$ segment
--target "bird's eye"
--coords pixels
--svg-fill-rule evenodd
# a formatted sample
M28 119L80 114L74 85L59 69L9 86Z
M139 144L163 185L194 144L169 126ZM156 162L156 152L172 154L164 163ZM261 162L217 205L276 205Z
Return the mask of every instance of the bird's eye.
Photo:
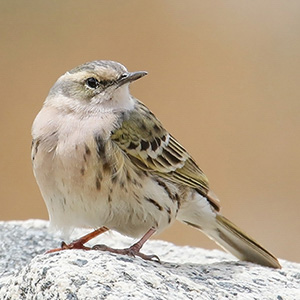
M88 78L85 83L86 83L86 84L89 88L96 89L98 86L99 88L99 82L96 78L92 77L90 78Z

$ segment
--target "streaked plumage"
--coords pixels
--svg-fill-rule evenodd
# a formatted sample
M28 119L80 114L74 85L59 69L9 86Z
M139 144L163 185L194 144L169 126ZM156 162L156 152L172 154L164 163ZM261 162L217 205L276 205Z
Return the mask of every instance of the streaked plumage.
M276 258L245 234L219 213L219 201L209 188L207 177L184 148L164 128L161 123L145 105L129 94L129 83L145 75L145 72L129 73L123 65L110 61L95 61L79 66L60 77L51 90L42 109L34 121L32 132L33 137L32 158L35 176L48 209L52 226L66 232L74 227L109 228L133 237L144 237L133 255L137 253L144 258L139 252L142 245L153 233L161 231L177 219L201 230L211 238L239 258L275 268L280 266Z

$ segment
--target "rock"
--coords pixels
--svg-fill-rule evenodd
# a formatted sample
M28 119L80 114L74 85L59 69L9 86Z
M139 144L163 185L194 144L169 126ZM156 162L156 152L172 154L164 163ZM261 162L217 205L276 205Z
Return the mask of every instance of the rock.
M285 261L281 259L282 269L276 270L244 262L238 262L230 255L217 250L211 251L196 248L175 246L167 242L151 240L143 247L143 252L147 254L157 254L163 262L159 263L98 251L69 250L44 255L45 250L60 246L60 238L47 232L48 222L39 220L0 222L1 255L0 260L0 299L110 299L258 299L300 299L300 264ZM120 248L129 246L134 241L115 233L111 234L107 233L94 240L92 244L101 243ZM74 236L79 237L88 231L78 230Z

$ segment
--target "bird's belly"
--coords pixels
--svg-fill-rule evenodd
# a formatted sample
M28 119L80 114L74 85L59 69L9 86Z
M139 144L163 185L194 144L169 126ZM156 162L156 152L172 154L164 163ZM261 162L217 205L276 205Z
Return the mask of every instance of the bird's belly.
M38 155L35 159L35 175L47 207L52 227L60 231L66 236L75 227L86 227L95 228L106 226L123 234L134 237L140 237L153 227L160 231L172 223L176 217L179 206L179 198L176 186L157 178L151 174L132 167L128 165L113 169L106 166L98 159L94 158L90 161L97 161L97 165L86 163L74 163L73 159L68 160L57 155L53 156L49 153L43 156L43 160L38 163Z

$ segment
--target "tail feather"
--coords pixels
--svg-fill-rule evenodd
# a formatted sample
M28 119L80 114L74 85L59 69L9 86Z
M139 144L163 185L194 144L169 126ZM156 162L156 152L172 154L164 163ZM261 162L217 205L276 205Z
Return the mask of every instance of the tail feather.
M180 209L177 216L178 220L199 229L223 248L241 260L247 261L273 268L281 268L281 267L277 259L252 238L242 231L233 223L213 209L211 203L199 194L197 194L192 198L183 204ZM217 198L213 196L214 199Z
M243 232L233 223L223 216L218 214L216 217L217 225L217 229L206 234L211 238L217 242L220 246L241 260L252 262L258 264L269 267L276 268L281 268L279 263L275 256L274 256L269 252L265 249L252 238Z

